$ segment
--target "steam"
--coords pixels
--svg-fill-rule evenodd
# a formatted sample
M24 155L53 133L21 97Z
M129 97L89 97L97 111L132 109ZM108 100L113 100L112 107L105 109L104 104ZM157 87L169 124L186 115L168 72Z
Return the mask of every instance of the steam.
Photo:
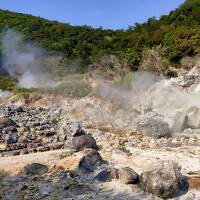
M192 107L196 107L200 108L200 89L200 81L198 81L187 88L182 87L182 81L187 81L187 79L182 75L176 78L169 79L162 76L157 75L147 72L135 72L133 76L132 80L128 89L121 88L113 85L101 82L98 89L99 95L105 99L110 100L116 102L118 106L116 106L111 115L113 116L113 122L117 122L115 126L119 125L119 119L121 123L120 126L124 129L129 128L133 130L137 121L137 117L146 113L153 113L161 117L165 121L169 124L170 128L172 128L175 121L177 113L181 112L185 113L188 109ZM200 71L197 66L196 73L198 78L200 75ZM191 74L188 71L187 74Z
M164 79L164 77L163 76L159 76L149 72L144 72L139 71L132 74L132 78L130 84L128 88L121 88L120 86L116 86L103 82L102 80L98 80L98 87L97 92L104 98L112 101L116 101L124 106L123 104L132 104L136 106L138 106L141 104L145 104L144 99L147 91L157 83Z
M29 42L25 42L20 34L11 29L6 30L1 37L1 49L3 60L3 68L12 76L18 78L18 84L20 87L31 88L31 87L40 88L52 87L55 84L50 73L49 65L47 63L49 57L45 55L45 51Z
M10 91L4 91L0 90L0 99L2 99L10 97L13 95Z

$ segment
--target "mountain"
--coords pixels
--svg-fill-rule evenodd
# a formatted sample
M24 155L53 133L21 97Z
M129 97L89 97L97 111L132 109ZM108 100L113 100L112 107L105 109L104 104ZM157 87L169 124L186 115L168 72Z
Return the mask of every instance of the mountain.
M49 51L60 53L65 57L72 59L81 58L85 66L96 61L104 55L108 55L112 54L117 56L122 64L127 67L133 69L137 69L144 64L143 60L148 59L149 55L157 55L161 61L160 67L160 71L167 71L172 66L176 68L181 67L181 59L187 56L192 57L200 53L200 0L187 0L180 7L166 15L162 16L158 20L154 17L148 19L147 22L140 24L137 23L125 30L105 30L101 28L96 29L88 26L71 26L70 24L60 23L56 21L51 21L30 15L12 12L4 10L0 10L0 29L1 33L6 27L13 28L23 34L25 40L31 40L36 42Z

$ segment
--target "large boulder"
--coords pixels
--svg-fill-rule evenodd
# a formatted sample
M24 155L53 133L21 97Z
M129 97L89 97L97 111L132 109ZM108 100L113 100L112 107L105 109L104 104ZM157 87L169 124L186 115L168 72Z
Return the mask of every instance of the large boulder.
M177 112L175 117L174 124L172 129L174 133L180 133L184 131L185 129L190 128L195 129L199 129L200 127L200 108L193 106L189 108L189 109Z
M119 171L119 177L120 181L126 184L137 184L139 181L139 176L134 170L129 167L122 167L124 168L120 168Z
M47 183L39 185L39 191L41 198L47 197L48 196L52 193L55 192L56 188L55 185L54 185L51 183Z
M100 166L104 164L105 164L105 162L102 158L100 154L99 155L98 151L91 149L87 154L80 159L77 169L77 173L80 175L82 175L93 172Z
M97 151L98 147L94 138L90 135L81 135L79 136L73 137L72 140L72 149L77 152L85 149L88 148L96 149Z
M142 189L146 192L151 193L157 196L165 199L167 198L171 198L175 196L178 191L179 193L181 184L180 183L182 179L181 170L180 166L176 163L172 161L160 161L159 163L155 163L155 165L151 167L152 168L147 171L142 173L140 177L140 185Z
M140 116L137 122L137 131L138 131L146 135L151 136L158 138L163 137L169 137L171 135L170 132L169 124L161 119L161 118L155 115L144 115Z
M48 167L45 165L38 163L33 163L31 164L27 164L29 165L25 166L22 172L23 173L27 175L40 175L45 173L48 172Z
M192 107L188 109L187 112L187 128L197 129L200 128L200 108L196 107Z
M174 123L172 128L172 132L175 133L180 133L186 129L187 127L187 123L188 119L186 115L186 112L182 111L178 111L175 116Z

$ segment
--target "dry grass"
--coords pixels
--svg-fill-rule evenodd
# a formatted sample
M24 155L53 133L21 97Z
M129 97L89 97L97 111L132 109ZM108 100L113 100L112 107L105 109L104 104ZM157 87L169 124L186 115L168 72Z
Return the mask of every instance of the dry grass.
M191 179L190 177L188 181L189 185L189 189L195 189L200 190L200 177L192 177Z
M9 175L6 171L2 170L0 170L0 177L4 177Z

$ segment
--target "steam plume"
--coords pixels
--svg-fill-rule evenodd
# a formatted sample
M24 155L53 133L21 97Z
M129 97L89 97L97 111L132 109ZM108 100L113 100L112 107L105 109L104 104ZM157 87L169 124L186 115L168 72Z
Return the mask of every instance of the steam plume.
M51 76L49 67L47 63L48 58L45 54L44 50L28 42L25 42L20 34L15 31L11 29L7 29L3 34L1 38L1 49L3 60L3 68L12 76L18 78L18 83L20 87L30 88L33 87L38 88L42 88L51 87L54 83Z

